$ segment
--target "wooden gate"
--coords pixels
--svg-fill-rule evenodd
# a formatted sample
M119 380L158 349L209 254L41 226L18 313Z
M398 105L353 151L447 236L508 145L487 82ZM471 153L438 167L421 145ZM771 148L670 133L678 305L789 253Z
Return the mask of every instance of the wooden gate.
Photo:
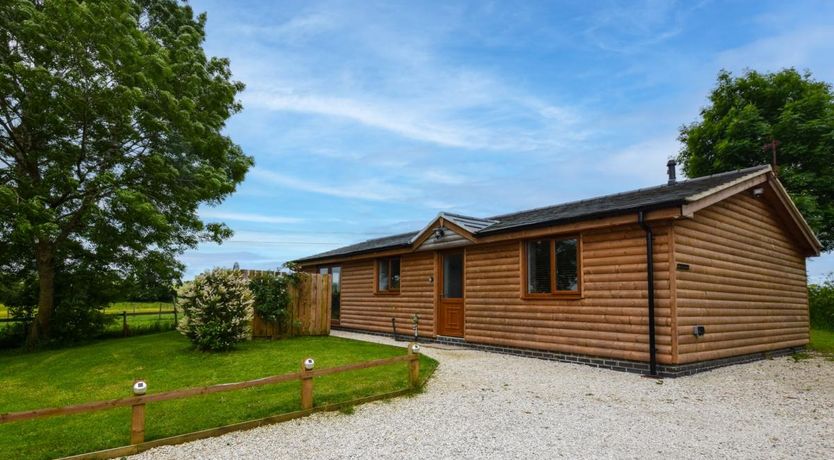
M253 337L271 337L309 335L329 335L330 331L331 309L331 274L321 274L299 273L299 281L296 286L291 285L289 291L291 300L288 310L290 316L282 328L274 322L264 320L256 313L253 318L252 331Z

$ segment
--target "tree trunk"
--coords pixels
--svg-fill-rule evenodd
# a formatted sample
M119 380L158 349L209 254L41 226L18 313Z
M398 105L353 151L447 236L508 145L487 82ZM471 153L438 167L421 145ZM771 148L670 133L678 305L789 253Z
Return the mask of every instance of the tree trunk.
M38 242L36 250L37 265L39 282L39 296L37 313L31 326L29 332L27 339L27 348L31 349L37 346L39 342L49 337L50 322L54 309L54 297L55 263L54 247L48 242Z

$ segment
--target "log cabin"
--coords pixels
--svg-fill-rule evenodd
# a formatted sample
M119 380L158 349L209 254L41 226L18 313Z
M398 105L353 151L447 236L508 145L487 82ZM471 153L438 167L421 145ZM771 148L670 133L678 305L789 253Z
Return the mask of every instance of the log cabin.
M295 261L305 270L334 275L333 327L382 334L411 334L414 319L421 339L454 343L481 349L579 363L653 375L672 377L791 352L808 344L809 336L806 257L819 255L822 246L769 166L759 166L682 181L675 180L675 164L669 161L667 183L659 186L486 218L442 212L419 231L377 238Z

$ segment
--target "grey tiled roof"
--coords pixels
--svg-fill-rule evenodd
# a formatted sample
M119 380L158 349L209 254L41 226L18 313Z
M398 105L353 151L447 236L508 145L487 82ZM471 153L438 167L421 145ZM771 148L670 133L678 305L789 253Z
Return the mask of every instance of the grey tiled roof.
M671 185L662 185L551 206L491 217L490 219L499 221L498 223L480 231L479 234L486 234L542 224L550 225L559 223L617 214L623 214L641 209L647 210L684 204L688 198L755 172L769 170L769 166L758 166L677 182Z
M531 227L557 224L628 213L637 211L663 208L684 204L689 199L709 190L734 181L748 175L769 170L769 166L758 166L682 181L669 185L663 185L610 195L496 216L484 219L448 213L441 213L444 217L471 231L476 235L485 235ZM407 246L421 232L411 232L366 241L296 260L299 262L310 261L329 257L352 255Z
M493 219L486 219L480 218L445 212L444 212L439 215L448 220L473 233L477 232L485 228L497 223L497 221Z
M296 262L319 259L336 256L352 255L386 249L409 246L412 238L416 236L419 232L415 232L406 233L378 238L365 241L351 245L320 253L315 255L300 259L296 259Z

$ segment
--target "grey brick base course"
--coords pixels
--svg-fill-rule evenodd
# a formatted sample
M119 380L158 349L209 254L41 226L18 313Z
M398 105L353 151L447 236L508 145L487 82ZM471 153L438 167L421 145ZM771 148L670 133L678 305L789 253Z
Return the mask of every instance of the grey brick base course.
M483 351L577 364L645 375L649 375L649 363L623 360L540 350L474 343L468 342L461 338L438 336L434 338L420 336L419 343L435 343L453 345ZM802 346L771 351L678 365L657 364L658 377L673 378L691 375L735 364L747 363L770 358L790 355L802 350ZM332 327L333 330L339 330L392 338L393 334L341 327ZM403 334L397 334L398 339L404 341L414 341L413 335Z

